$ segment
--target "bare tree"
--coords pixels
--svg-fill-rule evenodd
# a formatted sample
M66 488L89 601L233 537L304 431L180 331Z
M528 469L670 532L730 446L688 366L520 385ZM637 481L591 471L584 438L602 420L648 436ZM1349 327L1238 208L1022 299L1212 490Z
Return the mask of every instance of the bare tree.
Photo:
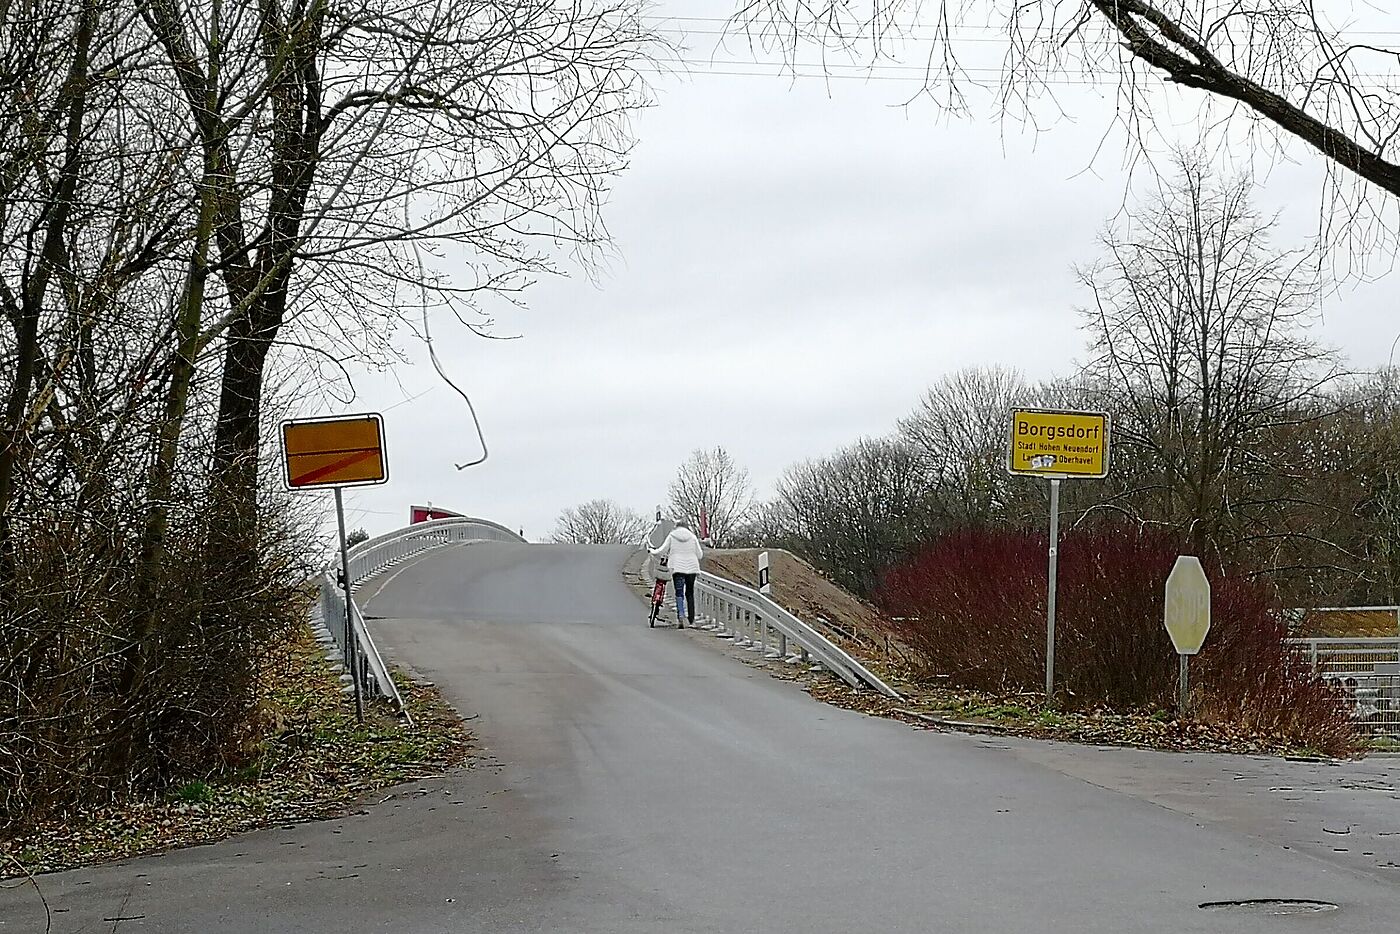
M936 493L945 513L955 521L984 524L993 520L1005 501L1011 480L1006 471L1008 420L1013 405L1024 401L1029 389L1019 372L998 367L968 368L940 379L926 394L911 414L899 422L898 434L917 451L929 484Z
M569 261L590 261L607 243L600 212L611 176L627 162L630 112L647 100L638 69L649 43L636 0L407 0L391 7L355 0L284 4L247 0L0 0L0 682L10 703L0 705L0 822L160 783L237 762L257 739L260 664L296 605L293 590L306 575L298 521L268 488L267 421L284 401L277 389L309 354L336 366L350 356L392 357L391 335L404 316L448 315L484 331L493 301L515 302L531 280Z
M771 522L786 523L786 533L774 542L800 554L849 590L866 597L873 593L882 572L902 558L926 538L939 521L919 450L901 439L863 439L831 456L791 466L779 481L774 503L766 510Z
M675 517L688 519L698 534L701 512L705 512L710 538L717 547L727 547L731 537L747 519L753 503L753 495L747 470L738 466L723 446L708 450L697 449L683 462L669 488L670 504Z
M1202 554L1215 550L1231 554L1260 528L1277 527L1270 514L1277 503L1257 495L1260 479L1287 468L1268 457L1267 434L1297 419L1300 409L1337 376L1336 365L1306 334L1316 312L1315 256L1308 250L1279 250L1270 243L1271 222L1249 206L1250 180L1215 183L1198 161L1183 160L1179 178L1146 207L1103 236L1105 259L1080 273L1094 300L1083 313L1092 346L1085 376L1100 388L1114 415L1115 475L1141 516L1182 529Z
M735 19L750 36L795 58L805 44L876 66L912 53L925 67L925 93L943 109L967 112L970 88L991 85L1001 112L1038 123L1037 104L1046 101L1057 108L1063 84L1117 83L1117 120L1139 141L1159 116L1166 99L1154 91L1164 84L1201 93L1198 126L1214 126L1221 117L1241 117L1246 133L1260 128L1303 141L1363 184L1330 177L1338 235L1356 244L1359 214L1378 218L1395 209L1391 197L1400 195L1400 82L1396 73L1395 18L1378 4L1363 12L1348 4L1320 4L1312 0L955 0L883 0L807 2L803 0L742 0ZM1000 43L968 42L969 32L985 40L1000 32ZM1374 224L1366 232L1388 237L1384 225ZM1211 108L1212 101L1225 105L1221 114Z
M1269 507L1270 520L1250 530L1243 543L1293 605L1390 605L1400 601L1400 384L1393 369L1340 380L1265 435L1255 455L1275 468L1257 479L1254 500ZM1256 513L1262 507L1247 502L1245 510Z
M652 524L637 512L607 499L594 499L562 511L551 534L551 541L558 543L591 544L634 544L639 542Z
M137 4L196 139L199 216L192 272L204 285L202 322L190 347L223 356L210 495L220 516L208 551L212 577L237 580L255 557L258 460L263 382L277 343L301 333L349 334L367 343L386 330L375 315L397 316L402 304L450 310L470 320L482 295L514 296L564 250L586 257L604 237L599 215L608 177L626 163L626 115L645 100L636 66L648 43L634 0L606 0L561 4L546 0L416 0L390 8L365 0L286 5L236 0L184 9L166 0L144 0ZM452 265L466 266L466 277L448 274Z
M763 502L756 502L751 509L748 518L731 534L730 547L745 548L778 547L801 553L805 543L798 537L799 528L798 520L788 505L779 498Z

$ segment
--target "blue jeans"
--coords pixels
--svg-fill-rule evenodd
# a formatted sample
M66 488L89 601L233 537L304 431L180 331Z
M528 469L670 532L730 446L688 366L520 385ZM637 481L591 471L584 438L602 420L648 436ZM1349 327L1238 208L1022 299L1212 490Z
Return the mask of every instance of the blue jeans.
M676 573L673 577L678 622L683 617L694 625L695 615L695 599L694 595L696 574Z

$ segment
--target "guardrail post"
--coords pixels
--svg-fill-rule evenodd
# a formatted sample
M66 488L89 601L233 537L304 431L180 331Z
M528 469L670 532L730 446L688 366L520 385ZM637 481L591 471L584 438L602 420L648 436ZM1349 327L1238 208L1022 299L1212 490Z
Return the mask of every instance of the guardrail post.
M1315 678L1318 673L1318 643L1313 639L1309 644L1310 671Z
M768 619L764 617L764 656L767 658L779 658L781 655L772 644L772 637L774 634L774 627L770 627Z

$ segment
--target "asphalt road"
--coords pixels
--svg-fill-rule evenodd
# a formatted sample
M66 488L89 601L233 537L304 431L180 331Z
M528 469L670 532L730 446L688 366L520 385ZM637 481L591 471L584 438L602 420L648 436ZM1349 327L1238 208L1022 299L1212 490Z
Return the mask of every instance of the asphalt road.
M56 932L698 932L1074 932L1394 932L1400 925L1400 867L1400 820L1400 770L1379 761L1337 767L1239 757L1173 756L934 733L818 704L798 688L731 659L711 635L645 627L644 606L620 580L621 549L483 544L435 551L377 581L366 606L390 655L435 681L472 721L488 756L473 769L409 787L342 820L285 828L130 863L42 877ZM1337 912L1290 917L1197 908L1203 902L1252 898L1314 898L1337 902ZM42 932L44 915L32 890L14 887L0 893L0 932Z

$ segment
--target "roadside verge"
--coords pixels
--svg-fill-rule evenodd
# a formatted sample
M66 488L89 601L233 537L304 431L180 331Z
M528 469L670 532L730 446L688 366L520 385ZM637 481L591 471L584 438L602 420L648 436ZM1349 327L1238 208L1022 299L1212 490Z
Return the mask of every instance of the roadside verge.
M364 724L358 724L335 666L308 626L277 651L267 668L268 692L264 707L265 737L247 763L232 771L181 784L167 795L84 812L26 829L21 834L0 838L0 879L63 870L209 843L247 831L344 815L370 794L401 783L436 775L468 763L473 741L460 718L430 683L413 681L396 672L394 676L414 724L408 727L384 701L368 705Z

